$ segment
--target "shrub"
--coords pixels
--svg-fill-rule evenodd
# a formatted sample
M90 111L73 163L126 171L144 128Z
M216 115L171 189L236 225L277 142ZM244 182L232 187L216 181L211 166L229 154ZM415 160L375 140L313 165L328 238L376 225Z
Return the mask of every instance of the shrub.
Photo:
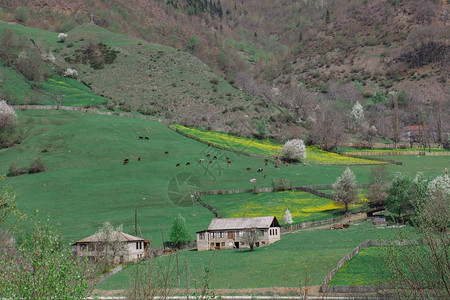
M75 78L79 75L78 74L77 70L70 68L69 68L64 72L64 76L66 77Z
M28 8L23 6L18 6L20 7L17 7L14 13L14 16L15 20L21 23L27 24L30 18L30 12Z
M281 153L284 159L290 161L296 161L300 160L305 159L307 155L306 152L306 148L304 143L303 140L297 139L292 139L294 140L287 141L283 147L281 151Z
M45 171L45 164L43 160L39 157L35 157L37 158L34 158L28 170L28 173L32 174L35 173L40 173Z
M7 176L11 177L17 176L28 173L26 167L18 167L16 163L17 162L13 162L9 167Z
M58 36L59 42L64 43L66 39L68 36L66 33L59 33Z

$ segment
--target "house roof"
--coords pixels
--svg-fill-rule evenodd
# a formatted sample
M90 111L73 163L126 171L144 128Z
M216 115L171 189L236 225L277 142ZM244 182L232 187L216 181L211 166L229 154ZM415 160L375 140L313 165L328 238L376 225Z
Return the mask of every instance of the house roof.
M117 231L113 231L111 234L115 241L126 242L140 241L149 242L148 240L138 237L122 232ZM101 242L105 240L103 233L99 232L92 235L82 239L76 242L77 243Z
M241 218L225 218L213 219L210 224L207 230L223 230L230 229L235 230L253 228L261 228L278 227L280 226L275 216L269 216L265 217Z
M414 131L427 130L429 129L427 125L410 125L412 126L407 126L403 127L402 131L406 132L407 131Z

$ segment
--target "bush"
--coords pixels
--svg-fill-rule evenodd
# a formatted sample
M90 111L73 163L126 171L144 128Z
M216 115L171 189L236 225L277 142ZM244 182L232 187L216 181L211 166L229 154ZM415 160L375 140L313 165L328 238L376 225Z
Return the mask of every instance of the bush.
M34 158L28 170L28 174L29 172L30 174L44 172L45 170L45 164L43 160L39 157L35 157L37 158Z
M305 159L307 155L306 152L306 148L304 143L303 140L297 139L292 139L294 140L287 141L283 147L281 151L281 153L283 157L283 159L290 161L296 161L300 160Z
M7 176L11 177L17 176L28 173L26 167L18 167L16 163L14 161L9 167Z
M15 20L21 23L27 24L30 18L30 12L28 8L23 6L18 6L20 7L17 7L14 13L14 16Z

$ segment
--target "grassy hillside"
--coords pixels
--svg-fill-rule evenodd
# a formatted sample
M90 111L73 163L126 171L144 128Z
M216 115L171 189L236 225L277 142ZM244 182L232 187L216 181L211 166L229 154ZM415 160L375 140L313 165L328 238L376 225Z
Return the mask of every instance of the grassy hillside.
M64 43L58 42L57 33L16 25L0 23L0 35L7 29L11 29L21 36L34 39L42 51L49 51L55 55L56 72L70 68L77 69L79 78L92 89L94 93L105 96L120 104L122 109L139 111L145 114L161 116L186 124L195 125L224 130L237 129L242 122L247 124L241 132L245 134L250 134L257 118L262 115L270 116L274 111L271 106L257 101L236 89L214 72L197 58L182 50L145 42L124 34L114 33L92 24L83 24L68 32L68 37ZM63 80L52 72L53 76L42 84L42 91L32 91L38 94L33 101L42 104L47 104L52 101L48 94L53 95L60 89L65 96L65 102L71 102L75 105L104 104L96 99L89 101L70 100L74 92L64 90L65 84L57 85ZM4 69L7 95L16 103L21 103L25 96L29 96L32 92L13 71ZM82 99L85 88L78 83L73 83L72 87L80 92L76 96ZM18 85L24 86L24 90L16 90ZM27 40L25 44L31 47L31 43ZM115 59L110 57L117 55Z
M275 168L272 164L266 167L262 157L253 157L217 149L183 136L167 128L165 124L152 121L112 116L103 116L79 112L30 110L18 111L19 119L25 126L24 132L25 138L17 147L1 150L0 155L0 173L7 173L9 165L15 161L18 166L28 167L33 158L39 156L45 161L47 168L46 173L9 177L6 181L17 190L20 208L27 213L32 213L38 208L43 216L48 214L60 220L64 237L68 240L76 240L92 233L105 221L111 221L117 224L123 223L126 231L133 232L134 208L139 209L139 225L144 236L150 238L155 246L161 243L160 224L164 224L166 231L171 225L171 219L180 211L187 219L191 233L205 228L213 216L209 211L197 205L175 206L168 196L169 184L175 179L193 175L195 185L204 190L253 188L250 178L257 178L256 187L271 187L273 182L282 178L294 185L332 184L346 166L324 165L290 165L286 167ZM399 157L403 166L387 165L391 173L399 171L411 174L421 170L429 177L441 174L443 167L448 165L450 157ZM351 166L359 183L367 183L371 166ZM210 165L206 154L217 157ZM189 187L181 185L175 192L183 194L183 189ZM138 136L148 136L150 140L139 140ZM122 165L125 158L130 160L129 165ZM230 166L226 162L226 156L233 162ZM260 167L265 168L264 172L255 172ZM246 167L251 167L253 171L247 171ZM207 159L202 164L199 159Z
M155 244L161 243L160 223L168 229L171 225L171 219L179 212L186 216L191 232L205 228L213 215L205 209L196 205L177 207L169 200L168 191L169 182L174 176L187 173L197 177L202 189L232 189L253 187L249 180L254 177L258 178L257 187L272 186L272 181L282 177L291 178L294 185L318 183L330 184L343 171L343 167L327 166L315 166L314 172L328 174L319 178L298 175L307 173L314 168L293 165L288 168L271 168L267 170L267 179L255 170L265 164L262 158L254 158L216 149L178 134L161 123L145 120L88 114L80 112L29 110L18 112L19 118L25 127L25 138L20 145L0 152L0 173L7 173L9 165L14 161L20 166L28 167L33 158L39 156L45 161L47 169L46 173L9 177L6 181L16 189L19 199L19 207L27 214L39 209L43 217L47 214L60 220L64 237L68 240L75 240L92 233L105 221L111 221L117 224L123 223L126 231L133 232L134 208L139 209L139 225L143 234ZM207 152L220 157L211 164L197 162L206 157ZM363 182L369 172L369 168L361 168L354 171ZM224 158L229 157L234 164L228 166ZM129 165L122 165L125 158L131 159ZM138 136L148 136L150 140L139 140ZM251 165L254 171L250 173L245 169ZM191 166L186 166L186 162L191 162ZM179 162L182 167L175 167Z

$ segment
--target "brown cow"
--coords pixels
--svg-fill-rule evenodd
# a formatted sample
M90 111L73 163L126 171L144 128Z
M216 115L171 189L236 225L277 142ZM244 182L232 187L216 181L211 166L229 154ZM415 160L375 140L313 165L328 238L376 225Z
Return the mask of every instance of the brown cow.
M124 165L128 164L129 163L129 159L127 158L128 159L124 159L123 164Z
M165 154L169 154L169 151L165 151L164 155Z
M176 163L176 167L180 167L181 166L179 162L177 165Z
M247 167L246 169L247 171L251 171L253 169L251 167Z
M138 161L141 161L141 157L138 157Z
M187 161L186 166L190 166L191 164L192 163L188 162Z
M231 165L232 164L230 160L228 160L227 163L227 165Z
M267 176L265 173L263 177L266 178Z

